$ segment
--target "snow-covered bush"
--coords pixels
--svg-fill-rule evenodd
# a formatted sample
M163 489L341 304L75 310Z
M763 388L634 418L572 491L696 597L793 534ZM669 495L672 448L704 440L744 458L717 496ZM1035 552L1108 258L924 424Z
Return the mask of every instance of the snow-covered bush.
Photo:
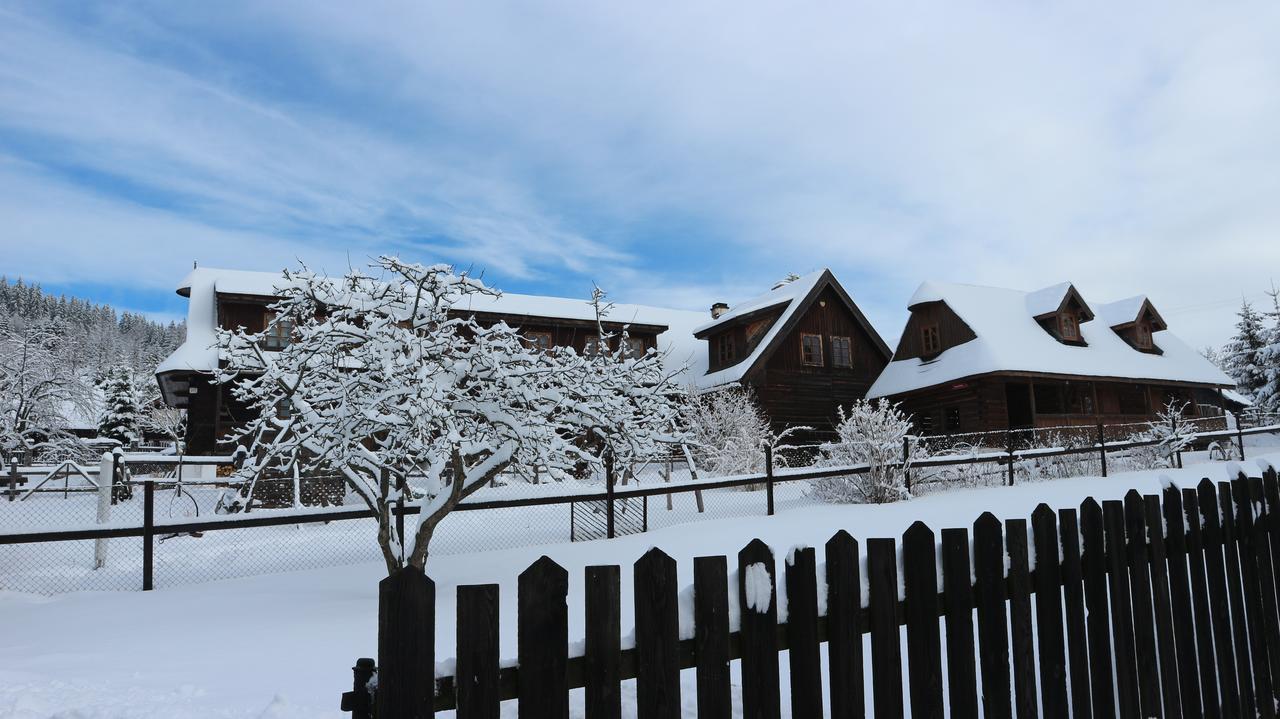
M1178 453L1186 450L1194 439L1196 428L1193 422L1189 421L1183 413L1187 403L1180 403L1175 400L1169 402L1155 421L1149 422L1147 428L1129 436L1130 441L1148 443L1141 446L1129 448L1126 453L1126 462L1129 468L1135 470L1160 468L1173 466Z
M504 323L488 326L450 311L473 296L499 294L473 277L445 265L422 266L383 256L376 263L378 278L357 270L336 279L304 269L286 273L272 324L263 334L220 330L217 343L227 365L216 374L220 382L235 381L234 392L255 414L242 433L251 459L237 472L246 482L264 472L338 473L379 519L378 540L390 575L407 566L423 569L435 527L458 503L513 466L544 468L555 479L601 464L610 452L620 463L657 454L660 444L673 438L679 393L656 351L629 357L622 341L618 351L580 355L568 348L541 349ZM399 500L422 507L413 541L402 542L393 529L391 506ZM265 333L287 334L291 340L278 352L264 349ZM596 296L597 313L603 311L602 297Z
M750 388L735 385L708 392L699 393L690 387L681 414L681 422L686 431L686 440L698 470L709 476L727 476L760 473L765 469L765 446L776 449L787 436L801 428L791 428L779 434L773 433L767 416L759 404ZM783 463L775 453L775 466Z
M868 471L814 481L814 493L824 501L840 503L881 503L899 500L908 496L903 468L898 465L903 461L904 441L912 431L910 417L902 412L896 405L882 399L873 401L857 400L846 410L842 407L838 410L837 440L820 445L819 466L830 467L854 465L868 465ZM917 443L909 442L908 470L911 462L924 457Z
M1101 461L1098 452L1078 452L1070 454L1054 456L1030 456L1019 463L1018 469L1028 480L1061 479L1099 475L1101 471ZM1023 449L1063 449L1089 447L1094 446L1096 439L1090 430L1083 429L1073 432L1065 432L1054 430L1035 434Z

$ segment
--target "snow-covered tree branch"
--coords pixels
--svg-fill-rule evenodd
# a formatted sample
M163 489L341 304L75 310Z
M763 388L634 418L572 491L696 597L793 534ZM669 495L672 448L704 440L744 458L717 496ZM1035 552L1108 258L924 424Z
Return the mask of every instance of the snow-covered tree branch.
M655 350L636 357L625 342L580 355L568 347L544 350L504 323L487 326L451 310L470 296L498 294L477 279L446 265L421 266L382 256L373 266L378 277L356 270L336 279L304 269L288 272L269 332L289 334L290 342L278 352L264 349L264 333L221 331L217 342L226 365L217 375L220 382L234 381L236 397L252 406L256 417L243 430L251 459L240 471L245 479L266 472L337 472L379 519L378 539L390 574L405 566L424 567L435 527L457 504L504 472L519 467L536 467L556 478L573 477L600 465L610 451L620 460L656 454L661 443L673 440L678 391ZM398 500L421 505L421 517L411 544L394 535L391 508Z
M903 413L895 404L882 399L873 401L857 400L847 410L840 408L836 440L822 445L819 466L839 466L868 465L867 472L820 480L814 484L816 495L829 502L884 503L906 498L909 494L906 487L904 468L899 465L903 462L904 439L908 438L912 428L910 416ZM907 469L911 462L924 457L924 452L918 443L908 442Z
M0 447L6 454L16 450L59 459L76 454L81 448L79 441L65 429L69 425L68 412L87 414L93 402L88 385L72 366L63 337L48 327L36 324L19 330L0 328Z

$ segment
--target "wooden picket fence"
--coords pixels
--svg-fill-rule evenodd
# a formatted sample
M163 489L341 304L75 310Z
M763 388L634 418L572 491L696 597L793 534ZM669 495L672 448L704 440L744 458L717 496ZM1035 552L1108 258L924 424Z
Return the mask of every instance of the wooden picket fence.
M356 665L354 689L343 696L343 709L358 717L420 717L455 708L459 719L498 717L501 701L515 700L522 719L568 717L570 689L583 688L586 717L612 719L622 716L621 680L636 679L637 715L643 719L681 716L681 669L695 669L697 717L726 718L732 714L731 660L741 660L741 715L752 719L781 717L780 652L788 650L791 717L823 717L825 678L830 717L937 717L1027 718L1274 717L1280 671L1280 612L1276 600L1280 569L1280 483L1272 470L1265 475L1143 496L1132 490L1123 500L1085 500L1078 510L1037 507L1029 522L984 514L969 528L934 530L917 521L897 540L867 539L864 574L859 541L843 530L826 542L822 580L813 548L795 550L784 563L782 583L775 582L775 557L763 541L753 540L736 556L739 626L730 626L730 559L720 556L694 558L693 638L680 638L676 561L655 548L634 564L635 646L620 647L620 567L596 566L585 568L585 641L581 655L568 654L567 571L544 556L520 575L518 583L518 667L500 667L498 585L458 586L456 675L429 681L434 673L434 584L420 572L406 571L382 582L376 695L366 691L375 663L366 659ZM786 623L779 623L776 590L787 592ZM761 595L760 564L770 578L767 601ZM819 615L818 591L826 591L826 614ZM828 660L825 674L820 659L824 643ZM872 696L863 696L868 672Z

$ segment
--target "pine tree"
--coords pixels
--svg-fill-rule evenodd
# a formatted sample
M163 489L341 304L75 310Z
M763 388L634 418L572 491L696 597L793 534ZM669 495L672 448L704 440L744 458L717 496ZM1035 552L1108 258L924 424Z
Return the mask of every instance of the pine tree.
M1252 398L1267 382L1267 377L1260 353L1267 345L1267 329L1262 316L1245 299L1238 313L1238 319L1236 325L1237 333L1222 350L1226 373L1236 382L1236 390Z
M1254 397L1257 407L1265 411L1280 411L1280 291L1273 287L1269 294L1273 307L1265 314L1270 321L1264 335L1264 346L1258 353L1258 364L1264 379L1262 386L1256 391Z
M107 370L100 385L104 398L104 410L99 423L99 436L116 440L124 444L130 444L141 439L140 427L142 422L142 414L131 370L127 366L120 365Z

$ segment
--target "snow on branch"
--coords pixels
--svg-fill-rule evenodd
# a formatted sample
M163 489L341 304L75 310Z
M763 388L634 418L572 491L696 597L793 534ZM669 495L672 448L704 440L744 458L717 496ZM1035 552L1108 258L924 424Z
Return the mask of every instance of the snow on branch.
M273 320L263 333L220 330L217 343L225 365L217 374L219 382L234 382L234 394L254 411L242 437L253 458L239 471L246 480L262 473L327 472L343 475L350 490L380 516L379 538L390 573L407 564L423 567L434 528L459 502L509 469L534 468L556 480L581 475L602 464L608 452L620 459L653 454L676 433L676 388L656 352L635 353L624 339L613 352L603 342L598 352L580 355L570 348L540 348L504 322L486 326L457 310L470 296L498 294L479 280L445 265L420 265L382 256L372 266L378 277L356 270L336 279L303 268L288 273L283 294L272 306ZM416 536L406 547L392 529L390 507L397 501L418 502L424 507ZM277 350L266 350L268 336L290 340ZM608 311L598 287L591 300L600 312ZM426 477L410 488L409 475Z

